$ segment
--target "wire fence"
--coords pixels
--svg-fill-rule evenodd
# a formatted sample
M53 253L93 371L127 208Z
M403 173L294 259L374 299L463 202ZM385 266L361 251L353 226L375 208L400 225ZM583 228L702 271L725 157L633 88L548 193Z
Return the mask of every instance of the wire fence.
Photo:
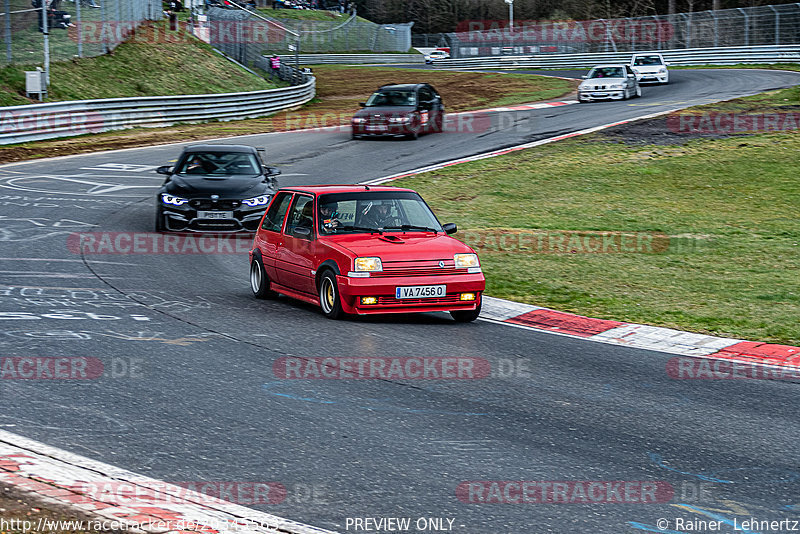
M76 57L90 57L107 53L128 37L139 24L146 20L155 20L162 17L161 0L46 0L46 5L43 9L41 0L0 0L0 23L2 28L4 44L4 58L6 64L41 64L44 53L43 10L47 18L50 60L66 60Z
M226 9L211 7L203 18L199 18L194 34L247 67L259 66L262 56L278 55L290 62L297 53L371 52L375 53L406 52L411 48L411 23L403 24L381 25L359 20L354 11L334 21L293 21L275 19L264 14L243 9Z
M425 43L430 46L449 47L452 58L510 55L590 53L764 45L787 45L800 43L800 3L787 4L618 19L603 19L583 21L516 21L512 30L506 21L463 21L455 33L415 36L414 43Z

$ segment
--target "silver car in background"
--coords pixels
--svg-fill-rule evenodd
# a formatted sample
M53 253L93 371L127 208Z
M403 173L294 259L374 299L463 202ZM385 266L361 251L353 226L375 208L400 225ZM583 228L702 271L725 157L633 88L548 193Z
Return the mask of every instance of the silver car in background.
M653 82L663 84L667 84L669 81L668 62L664 61L663 56L657 53L643 53L632 55L630 66L636 75L639 82Z
M587 75L581 77L585 80L578 87L578 102L582 103L597 100L626 100L633 97L641 97L641 89L635 74L629 65L619 64L595 65Z

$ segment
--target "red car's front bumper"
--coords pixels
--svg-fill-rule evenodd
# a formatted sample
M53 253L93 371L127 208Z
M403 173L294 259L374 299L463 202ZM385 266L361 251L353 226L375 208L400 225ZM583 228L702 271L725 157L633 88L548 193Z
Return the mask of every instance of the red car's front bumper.
M401 313L447 311L461 310L465 311L474 310L480 303L481 296L485 288L485 279L482 273L442 276L396 277L366 278L354 278L338 275L337 279L343 311L354 314ZM446 285L446 293L445 297L406 299L395 298L397 287L412 286L427 286L429 285ZM460 301L461 293L476 293L476 301ZM370 305L361 304L361 297L378 297L378 303Z

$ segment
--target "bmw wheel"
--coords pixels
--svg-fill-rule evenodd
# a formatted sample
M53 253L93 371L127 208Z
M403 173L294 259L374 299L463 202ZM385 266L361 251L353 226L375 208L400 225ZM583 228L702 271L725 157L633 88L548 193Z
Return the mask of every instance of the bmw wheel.
M270 292L270 282L268 276L265 271L262 264L262 260L260 256L254 256L250 266L250 283L251 289L255 297L261 299L269 298Z
M319 294L320 304L324 315L331 319L337 319L343 315L339 292L334 273L328 269L322 276L319 285Z
M155 232L160 233L165 232L166 228L164 218L163 210L159 207L156 211L155 222L154 226Z

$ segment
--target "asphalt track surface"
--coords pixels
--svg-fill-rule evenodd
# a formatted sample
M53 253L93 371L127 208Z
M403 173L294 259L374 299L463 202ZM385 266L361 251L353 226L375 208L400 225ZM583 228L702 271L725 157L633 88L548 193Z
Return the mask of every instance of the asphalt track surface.
M451 518L453 532L476 534L664 531L655 526L664 517L677 532L675 520L794 519L800 513L797 384L786 380L673 380L664 370L671 355L601 344L482 321L456 325L445 313L329 321L314 307L283 298L259 302L250 296L246 254L80 255L66 247L69 233L91 231L151 231L155 189L161 182L153 167L175 160L180 146L164 146L9 165L0 168L0 312L3 357L86 356L102 360L106 374L95 380L0 380L0 428L165 481L221 481L280 482L288 491L284 502L252 506L292 519L343 532L377 532L346 527L348 517ZM225 140L267 147L268 160L283 169L282 185L363 181L430 164L645 114L800 83L800 74L769 71L678 71L669 86L644 87L644 97L627 102L599 103L507 114L515 126L478 132L429 135L416 140L349 140L349 131L288 133ZM274 360L288 356L467 356L488 359L494 376L477 380L282 380L273 373ZM670 484L675 493L666 502L641 504L633 494L615 504L467 504L456 498L458 484L473 481L654 481Z

